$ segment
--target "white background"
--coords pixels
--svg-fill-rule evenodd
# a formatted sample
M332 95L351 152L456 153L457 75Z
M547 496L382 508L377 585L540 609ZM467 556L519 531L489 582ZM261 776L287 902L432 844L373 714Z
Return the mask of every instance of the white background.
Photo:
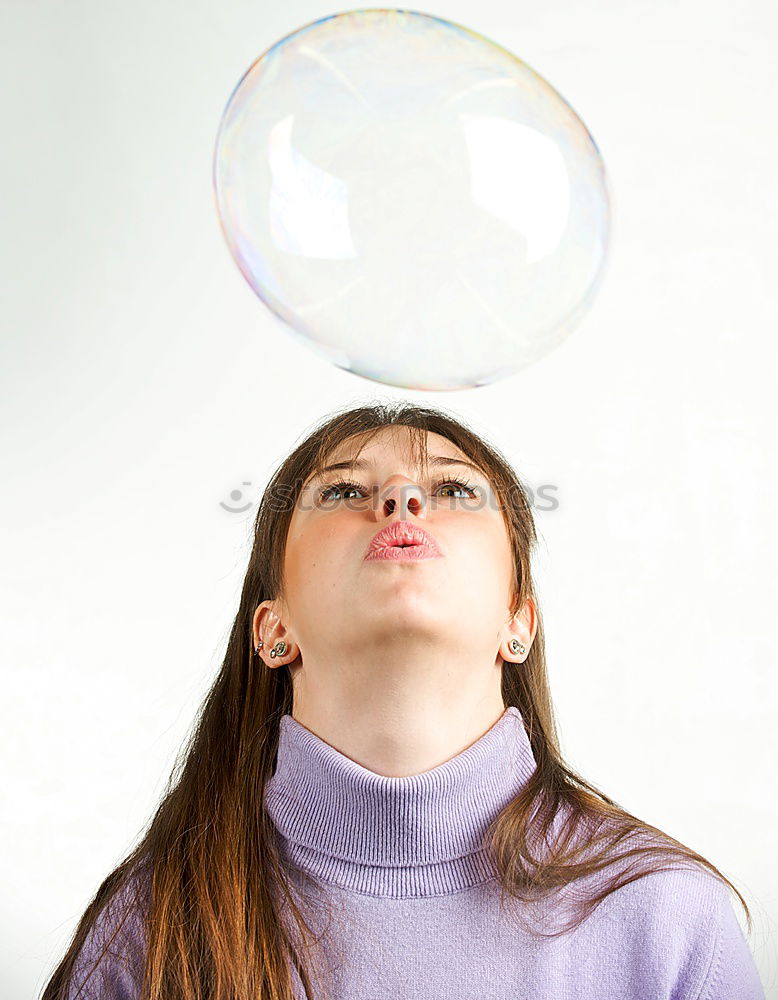
M1 10L2 194L2 602L0 730L3 750L0 941L3 997L37 996L99 882L130 849L152 812L201 701L220 665L246 565L254 506L277 464L328 411L378 398L413 398L451 409L500 447L531 486L554 485L559 506L536 514L541 540L538 565L551 677L565 754L572 765L625 807L710 858L743 892L757 921L751 942L769 1000L778 999L777 615L778 599L778 384L776 274L778 267L778 8L771 2L584 0L445 2L419 9L464 24L517 53L569 100L597 140L614 189L614 226L608 275L590 313L569 339L540 363L502 382L470 391L424 394L380 385L330 366L287 333L251 290L229 254L218 224L211 187L211 156L221 111L243 72L275 41L312 20L347 9L306 2L6 0ZM223 510L235 488L253 505L244 515Z

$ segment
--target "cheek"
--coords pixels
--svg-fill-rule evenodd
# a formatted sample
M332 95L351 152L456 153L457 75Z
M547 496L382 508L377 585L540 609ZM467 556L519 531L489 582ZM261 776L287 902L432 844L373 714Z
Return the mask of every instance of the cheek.
M315 545L307 534L288 541L285 558L286 596L287 607L292 622L307 621L317 614L317 609L327 597L323 592L321 574L322 556L317 558Z
M317 560L317 551L321 551L322 547L313 531L307 530L298 535L288 543L286 557L287 577L290 585L297 586L304 583L312 571L315 571Z
M309 590L320 586L328 579L332 579L343 573L349 550L348 544L337 532L334 525L322 522L311 522L289 538L286 553L286 568L287 580L290 590L298 589Z
M470 587L479 588L486 602L504 602L514 585L515 574L512 550L508 539L501 525L491 526L487 528L482 526L478 533L469 540L466 562L471 568Z

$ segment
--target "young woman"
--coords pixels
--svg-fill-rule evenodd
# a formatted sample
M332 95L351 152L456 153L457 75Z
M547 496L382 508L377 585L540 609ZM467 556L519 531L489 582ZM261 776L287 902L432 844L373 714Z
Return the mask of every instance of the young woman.
M439 409L404 403L355 407L329 417L288 456L270 481L257 512L254 544L224 662L205 702L179 775L171 781L142 841L101 884L41 1000L292 1000L298 998L425 1000L764 1000L760 979L728 893L734 891L751 919L743 897L710 861L627 811L566 766L560 754L544 657L543 629L530 566L536 535L526 490L505 458L465 425Z

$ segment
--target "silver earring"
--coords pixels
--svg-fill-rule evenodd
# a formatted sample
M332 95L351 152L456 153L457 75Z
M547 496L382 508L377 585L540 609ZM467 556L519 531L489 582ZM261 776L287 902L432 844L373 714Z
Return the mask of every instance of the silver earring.
M271 650L270 654L271 658L283 655L287 649L287 644L282 640L277 642L273 649Z
M258 656L259 652L261 648L262 648L264 644L262 639L260 638L257 645L256 644L255 651Z
M511 652L515 653L520 652L522 655L525 651L525 646L520 643L517 639L510 640L509 647Z

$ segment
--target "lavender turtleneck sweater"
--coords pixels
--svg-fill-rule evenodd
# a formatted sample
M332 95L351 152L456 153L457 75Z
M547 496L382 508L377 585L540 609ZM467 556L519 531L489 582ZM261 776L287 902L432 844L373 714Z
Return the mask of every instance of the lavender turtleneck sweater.
M757 969L735 912L730 890L706 870L668 870L637 879L608 896L577 929L557 937L538 938L514 916L528 904L509 902L501 909L495 868L480 844L488 822L518 793L536 766L520 712L510 706L490 730L464 751L431 770L407 777L384 777L352 761L287 714L281 718L276 768L265 790L265 806L278 832L291 879L316 938L309 953L315 986L318 975L332 1000L721 1000L766 1000ZM101 917L83 948L68 1000L138 1000L143 951L138 933L129 944L130 969L117 951L83 993L76 991L97 945L103 940L106 922ZM302 982L294 972L296 996L303 998ZM552 922L538 925L547 931L559 926ZM285 902L281 904L281 919L289 917ZM289 930L299 940L294 923Z
M669 870L640 878L609 895L577 930L556 938L537 939L499 910L499 884L481 841L489 820L522 789L536 765L519 709L510 706L492 728L468 748L432 770L405 777L384 777L354 762L286 714L281 720L276 770L266 788L265 805L281 836L283 855L318 888L311 899L323 900L331 912L312 921L321 941L314 955L335 1000L666 1000L765 1000L751 951L735 915L730 889L706 871Z

